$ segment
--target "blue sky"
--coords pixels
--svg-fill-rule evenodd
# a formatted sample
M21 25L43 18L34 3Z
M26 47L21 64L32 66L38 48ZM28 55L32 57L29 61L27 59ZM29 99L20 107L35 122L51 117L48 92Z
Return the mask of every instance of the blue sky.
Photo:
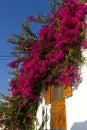
M8 95L8 89L9 87L7 81L8 83L8 80L11 76L8 72L12 70L6 65L10 62L14 60L14 59L7 57L4 56L9 56L11 51L12 51L12 45L5 40L8 38L13 37L12 33L16 33L17 34L21 32L21 30L20 23L24 23L27 17L31 15L37 16L36 15L39 13L47 14L50 10L48 2L48 0L0 0L0 92L1 92L6 95ZM38 32L39 26L37 26L33 24L32 29L35 33ZM2 57L3 56L5 57Z

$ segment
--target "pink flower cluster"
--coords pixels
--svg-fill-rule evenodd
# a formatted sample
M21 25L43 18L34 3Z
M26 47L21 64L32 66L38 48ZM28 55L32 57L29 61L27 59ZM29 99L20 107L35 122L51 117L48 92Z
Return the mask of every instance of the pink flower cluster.
M82 47L87 49L87 43L86 39L84 42L84 35L85 37L84 28L86 25L84 21L84 19L86 12L86 6L84 3L80 3L76 0L63 0L63 4L59 5L58 10L56 10L56 12L51 13L49 18L48 21L47 25L42 26L38 33L38 39L40 39L36 41L32 44L31 45L29 49L31 51L31 55L23 61L23 63L19 71L19 75L18 78L12 80L12 90L13 96L19 94L21 94L23 98L25 98L29 97L36 100L38 97L36 91L40 91L39 90L44 79L45 80L52 82L61 82L64 84L70 84L72 85L76 83L80 78L79 72L80 72L78 65L81 60L81 49ZM33 21L34 17L33 16L29 17L29 21ZM13 69L15 66L15 62L14 62L9 65L13 65ZM40 15L38 19L42 19ZM34 91L35 87L36 89L35 93Z

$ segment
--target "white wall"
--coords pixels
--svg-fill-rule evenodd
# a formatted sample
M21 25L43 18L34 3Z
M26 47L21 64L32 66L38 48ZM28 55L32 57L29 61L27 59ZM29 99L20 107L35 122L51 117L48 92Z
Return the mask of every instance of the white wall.
M81 68L82 81L77 88L73 90L73 96L66 99L66 110L67 126L67 130L87 130L87 61ZM37 113L38 124L36 128L37 128L36 130L39 128L42 122L44 116L45 117L46 115L46 108L47 110L47 115L49 118L49 119L45 125L44 129L50 129L50 103L49 105L45 105L44 94L44 89L41 94L41 99L39 107ZM87 51L84 51L84 55L87 56ZM44 107L44 115L43 117L42 111Z
M78 88L73 91L73 96L68 99L66 99L66 108L67 124L67 130L87 130L87 64L86 64L81 68L82 74L82 79L83 77L82 81L83 82L79 84Z
M66 110L67 126L67 130L87 130L87 61L86 59L86 63L85 64L81 66L81 73L82 81L78 86L77 88L73 90L73 96L66 99ZM37 127L38 129L41 124L43 119L42 112L43 107L45 111L44 116L45 118L46 114L46 108L47 110L47 115L49 118L46 125L45 125L44 129L50 129L50 103L47 107L45 104L44 96L45 92L43 89L41 95L41 100L37 113L38 124ZM87 59L87 50L83 51L83 54L85 57ZM87 21L87 15L86 17L86 23ZM87 32L86 34L86 39L87 37ZM87 31L87 28L86 29ZM44 89L44 86L43 87Z
M66 100L66 108L67 124L67 130L87 130L87 60L86 63L82 66L81 67L81 71L82 81L78 86L78 88L73 91L73 96L67 99ZM87 56L87 51L83 51L83 54L86 58ZM86 22L87 20L87 15L86 17ZM86 39L87 37L87 32L86 34Z
M73 96L66 99L66 110L67 126L67 130L87 130L87 62L81 67L81 71L82 81L78 86L77 88L73 90ZM41 97L41 99L39 107L37 113L38 124L36 128L37 128L36 130L39 128L42 122L44 116L45 118L46 115L46 108L47 110L47 115L49 118L49 119L45 125L44 129L50 129L50 103L49 105L45 105L44 94L44 90L42 90ZM86 58L87 56L87 51L85 51L84 50L83 55L85 55ZM43 117L42 115L42 111L44 107L44 115Z
M39 103L39 105L36 116L37 118L36 125L36 129L34 130L38 130L41 125L44 119L45 121L47 118L47 121L44 126L44 130L48 129L49 130L50 130L50 111L51 105L50 104L46 105L45 102L45 96L44 98L45 94L45 87L43 84L42 88L43 88L41 92L41 96L39 97L41 97Z

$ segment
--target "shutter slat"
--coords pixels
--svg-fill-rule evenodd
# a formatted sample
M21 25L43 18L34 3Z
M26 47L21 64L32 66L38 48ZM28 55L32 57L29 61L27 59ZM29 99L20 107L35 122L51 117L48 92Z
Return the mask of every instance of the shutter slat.
M64 85L63 87L64 91L64 98L66 98L72 96L72 86L68 85Z

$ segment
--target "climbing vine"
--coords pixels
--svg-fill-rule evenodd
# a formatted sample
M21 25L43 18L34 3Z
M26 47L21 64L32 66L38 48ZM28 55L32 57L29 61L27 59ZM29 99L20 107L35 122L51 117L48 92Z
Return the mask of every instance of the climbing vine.
M85 38L85 29L87 25L86 24L84 20L87 11L87 7L84 2L83 4L77 0L63 0L59 2L55 0L54 1L54 3L50 1L49 2L51 8L51 12L48 14L44 16L39 14L36 19L34 16L30 16L26 19L26 23L25 24L21 24L23 31L20 35L13 35L16 37L13 39L8 39L8 41L14 44L14 49L13 53L17 58L16 60L10 63L9 62L9 67L13 68L15 70L14 73L14 78L11 79L11 83L10 84L12 96L7 98L8 104L7 102L1 105L0 113L1 117L0 120L0 124L5 126L4 130L34 130L35 128L36 113L38 106L38 101L40 96L41 88L43 82L48 83L54 83L69 84L74 87L81 78L80 75L80 64L83 63L82 49L87 49L87 41ZM29 25L30 22L34 22L42 25L37 35L32 32Z

